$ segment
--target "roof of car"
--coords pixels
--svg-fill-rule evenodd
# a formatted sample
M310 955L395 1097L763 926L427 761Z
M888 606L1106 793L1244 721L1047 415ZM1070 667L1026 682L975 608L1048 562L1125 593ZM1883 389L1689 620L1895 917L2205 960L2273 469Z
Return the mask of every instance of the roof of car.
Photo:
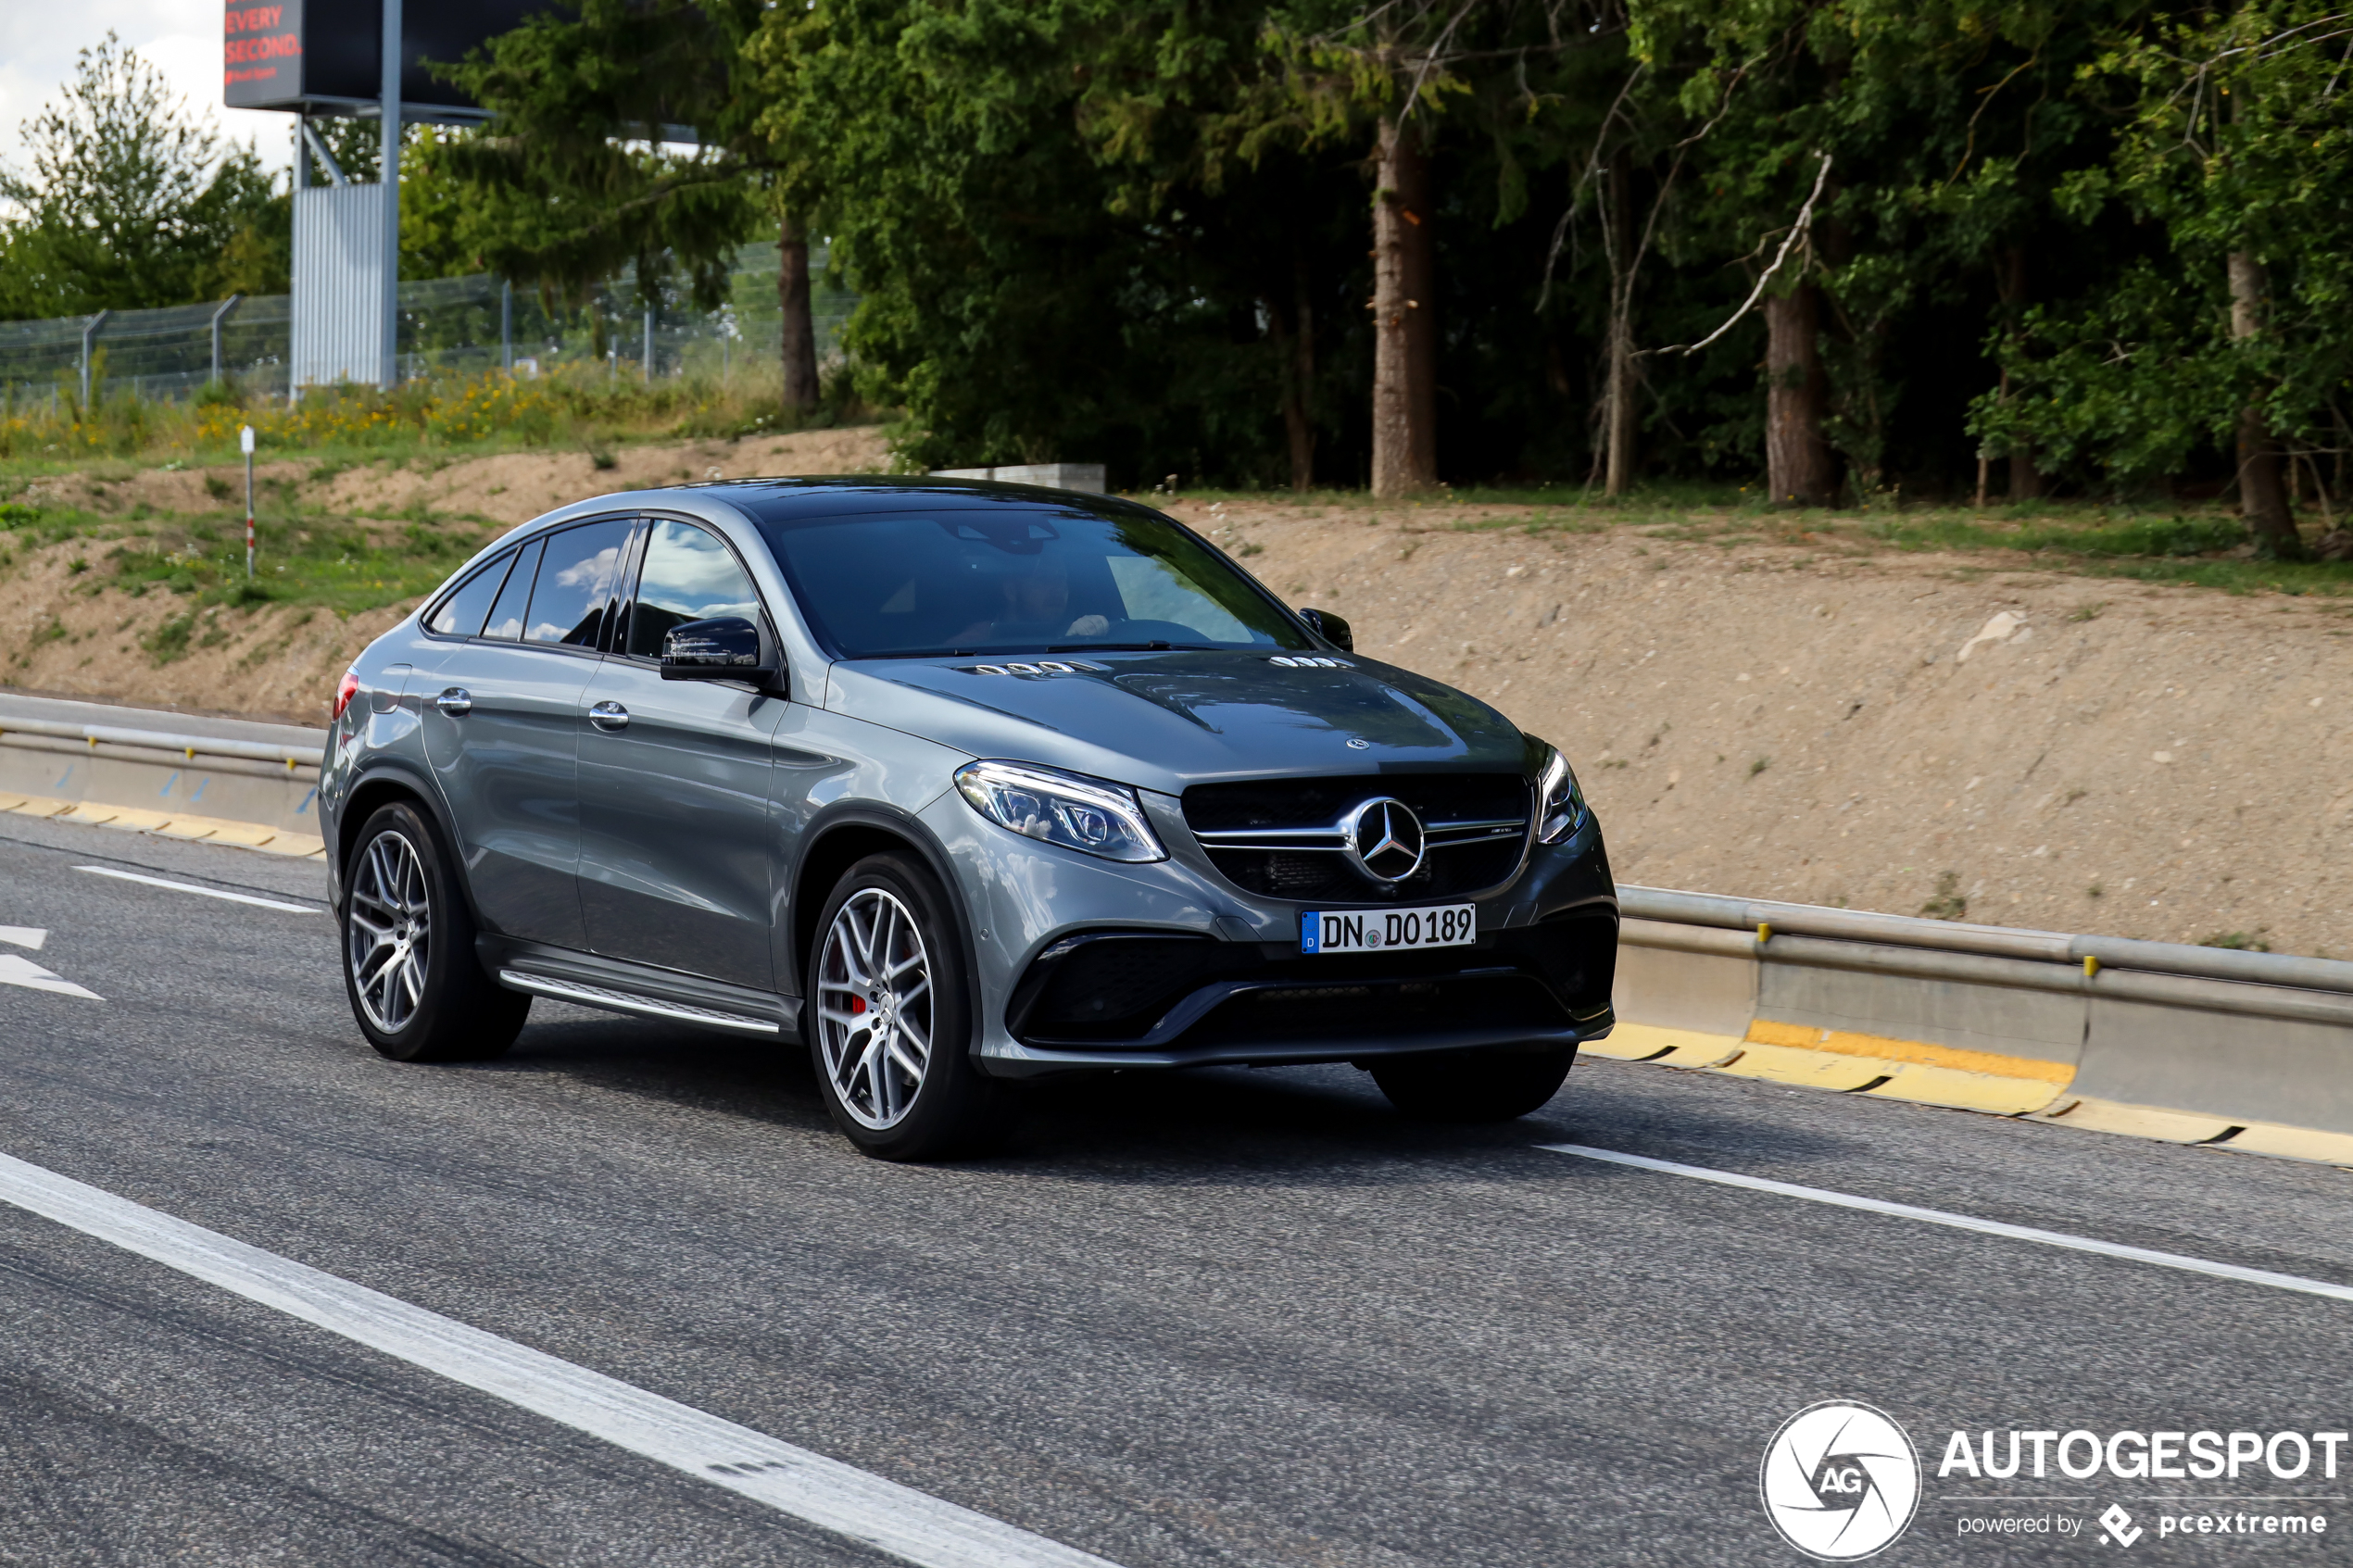
M670 487L675 491L714 494L762 522L870 512L882 513L942 508L975 508L1006 505L1048 506L1095 513L1151 513L1150 508L1120 496L1014 483L912 476L859 476L776 478L722 481Z

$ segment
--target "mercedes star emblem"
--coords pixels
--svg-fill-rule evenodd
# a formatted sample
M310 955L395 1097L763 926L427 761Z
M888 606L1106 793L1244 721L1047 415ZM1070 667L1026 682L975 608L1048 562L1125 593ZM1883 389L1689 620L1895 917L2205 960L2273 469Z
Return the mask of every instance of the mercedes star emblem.
M1378 797L1364 802L1352 812L1343 824L1343 840L1349 859L1370 878L1385 884L1394 884L1411 876L1421 865L1425 845L1423 824L1411 809L1394 797Z

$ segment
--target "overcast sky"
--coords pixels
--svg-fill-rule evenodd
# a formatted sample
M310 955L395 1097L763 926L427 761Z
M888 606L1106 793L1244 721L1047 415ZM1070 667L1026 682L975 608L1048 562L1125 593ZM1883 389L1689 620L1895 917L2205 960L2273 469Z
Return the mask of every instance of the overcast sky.
M162 71L197 114L209 119L228 139L254 141L266 165L282 169L290 163L291 116L222 107L222 4L218 0L51 0L37 4L0 5L0 159L28 174L19 130L72 74L78 52L100 43L109 29Z

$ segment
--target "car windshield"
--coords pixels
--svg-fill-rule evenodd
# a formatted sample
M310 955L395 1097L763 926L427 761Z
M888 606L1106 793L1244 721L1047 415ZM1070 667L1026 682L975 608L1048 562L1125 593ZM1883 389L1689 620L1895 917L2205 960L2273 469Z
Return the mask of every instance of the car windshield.
M1008 506L765 521L761 529L818 635L846 658L1002 654L1154 646L1304 648L1308 639L1284 613L1215 552L1177 526L1151 516L1101 516L1073 508Z

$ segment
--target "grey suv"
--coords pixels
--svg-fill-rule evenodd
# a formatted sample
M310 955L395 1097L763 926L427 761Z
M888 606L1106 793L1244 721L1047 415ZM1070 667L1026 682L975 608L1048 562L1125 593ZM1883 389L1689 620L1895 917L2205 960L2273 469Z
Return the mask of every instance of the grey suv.
M1214 547L1163 513L1124 500L1008 485L887 479L710 484L603 497L554 512L501 538L356 661L338 691L321 796L348 993L361 1031L397 1060L482 1059L510 1045L535 996L807 1046L833 1120L860 1148L888 1159L936 1157L985 1136L1021 1079L1101 1069L1353 1061L1407 1114L1469 1121L1523 1115L1557 1091L1581 1042L1608 1032L1618 912L1600 833L1565 759L1485 705L1439 683L1359 657L1337 615L1290 608Z

